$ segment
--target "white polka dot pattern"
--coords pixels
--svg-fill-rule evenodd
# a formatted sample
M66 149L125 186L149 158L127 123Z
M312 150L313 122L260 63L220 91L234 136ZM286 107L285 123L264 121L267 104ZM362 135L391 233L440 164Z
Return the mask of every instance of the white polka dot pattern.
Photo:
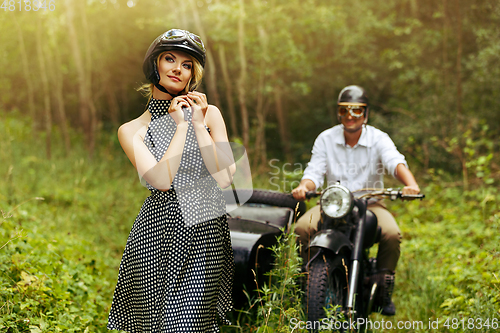
M186 140L179 168L173 180L171 188L175 190L180 206L184 222L189 226L216 218L226 213L226 205L221 191L213 177L210 174L204 163L196 137L192 123L188 120L188 130L186 136ZM144 141L157 161L161 160L167 149L176 131L176 123L167 111L170 105L170 101L152 99L148 107L152 115L151 122ZM183 108L187 118L191 120L191 109ZM154 189L151 185L146 183L147 188Z
M231 297L234 262L229 230L225 212L209 219L206 218L220 212L222 194L212 177L208 174L200 153L196 154L193 145L197 143L194 131L187 131L186 144L181 162L179 181L175 182L173 188L164 192L155 189L148 184L152 194L145 201L135 221L127 241L119 270L118 280L108 320L107 328L135 333L140 332L220 332L216 319L217 315L227 324L226 314L232 307ZM173 122L175 134L175 122L166 112L171 102L152 99L149 108L153 116L144 142L158 161L163 156L173 135L171 131ZM195 199L195 206L199 211L191 214L189 204L182 205L185 198ZM180 191L185 197L179 198L176 185L181 189L189 181L192 185L190 189ZM191 194L193 186L201 186L196 191L205 193L195 196ZM191 219L191 223L186 223L186 217Z

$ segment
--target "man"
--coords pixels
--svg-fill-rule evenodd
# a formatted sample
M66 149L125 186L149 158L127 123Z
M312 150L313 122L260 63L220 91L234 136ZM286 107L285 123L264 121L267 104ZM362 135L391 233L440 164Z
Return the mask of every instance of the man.
M393 142L387 134L367 124L369 109L369 101L364 89L358 86L352 85L344 88L339 94L337 116L340 124L324 131L317 137L312 150L312 155L299 186L291 191L296 200L304 200L306 191L314 191L322 186L326 175L328 185L333 185L338 181L352 191L368 188L383 188L383 176L386 171L404 184L403 194L418 194L420 189L412 173L408 168L405 158L397 149ZM383 281L383 294L382 315L395 315L395 306L391 299L394 286L394 274L400 254L401 232L394 218L382 202L374 202L367 207L375 214L382 231L377 258L377 281ZM310 238L317 230L317 225L320 218L320 205L311 209L298 220L295 229L303 248L307 245Z

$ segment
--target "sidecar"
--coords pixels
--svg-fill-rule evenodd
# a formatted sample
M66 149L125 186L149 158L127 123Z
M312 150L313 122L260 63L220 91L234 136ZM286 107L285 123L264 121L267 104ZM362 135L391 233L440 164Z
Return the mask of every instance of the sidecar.
M235 308L241 308L248 304L248 299L244 293L244 289L251 297L257 288L262 286L265 279L265 273L271 271L274 260L273 253L269 248L277 243L277 237L282 233L281 229L288 230L293 222L295 214L301 215L306 211L305 203L297 201L290 195L268 190L247 190L252 192L248 201L241 205L228 205L228 222L230 231L235 263L235 272L233 286L233 300ZM227 202L234 202L234 191L223 191Z

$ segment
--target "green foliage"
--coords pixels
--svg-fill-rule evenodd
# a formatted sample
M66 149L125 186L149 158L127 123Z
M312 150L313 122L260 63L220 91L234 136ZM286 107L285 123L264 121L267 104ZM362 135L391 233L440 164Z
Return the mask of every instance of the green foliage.
M438 147L444 148L446 152L455 157L462 166L462 180L466 190L470 182L476 184L491 185L495 183L495 180L499 178L500 172L498 165L493 160L498 149L498 144L496 138L497 134L491 131L489 126L485 121L481 121L475 118L471 118L469 123L463 133L456 134L450 137L440 138L436 136L431 137L430 140L434 147Z
M430 320L439 319L441 326L449 318L484 318L498 318L500 314L500 259L499 247L500 241L500 192L495 188L483 186L466 192L456 187L448 187L433 174L433 182L422 190L426 195L425 201L407 203L399 202L392 204L392 210L396 215L403 233L402 253L397 272L398 277L395 298L398 309L397 320L421 320L426 323ZM482 331L496 331L483 329Z
M29 121L14 113L2 116L0 132L5 133L1 140L0 160L7 162L0 165L0 208L3 217L0 221L0 332L106 332L106 323L118 270L119 260L139 203L129 192L139 192L140 185L131 190L133 173L126 173L129 166L111 141L101 144L93 162L89 161L85 150L75 144L70 156L64 157L62 143L57 145L51 160L44 158L42 142L33 139ZM82 140L76 134L73 140Z
M105 326L103 315L109 307L111 281L102 275L102 270L107 269L99 253L94 250L91 243L80 237L52 230L48 234L44 227L33 224L23 230L19 223L23 216L34 216L27 202L11 215L7 213L2 220L0 232L0 244L5 244L0 251L0 305L0 331L15 332L89 332Z
M275 258L275 266L268 274L270 283L266 283L258 290L259 296L255 302L258 306L256 327L258 327L257 332L291 332L290 323L293 318L303 320L304 316L301 303L301 297L302 293L300 288L299 281L300 277L304 278L301 272L302 259L299 255L297 237L291 229L289 233L284 231L277 239L277 244L271 248Z

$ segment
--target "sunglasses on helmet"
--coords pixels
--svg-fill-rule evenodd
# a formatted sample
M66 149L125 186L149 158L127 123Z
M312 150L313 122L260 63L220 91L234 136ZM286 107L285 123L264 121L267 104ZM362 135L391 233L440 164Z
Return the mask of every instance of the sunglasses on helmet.
M168 31L162 36L163 41L164 40L172 41L183 40L188 39L196 45L204 52L206 51L203 43L200 37L192 33L185 30L177 29L172 29Z
M338 108L338 114L340 117L344 117L349 113L352 117L357 118L358 118L362 117L365 113L366 108L364 106L354 105L339 105Z

